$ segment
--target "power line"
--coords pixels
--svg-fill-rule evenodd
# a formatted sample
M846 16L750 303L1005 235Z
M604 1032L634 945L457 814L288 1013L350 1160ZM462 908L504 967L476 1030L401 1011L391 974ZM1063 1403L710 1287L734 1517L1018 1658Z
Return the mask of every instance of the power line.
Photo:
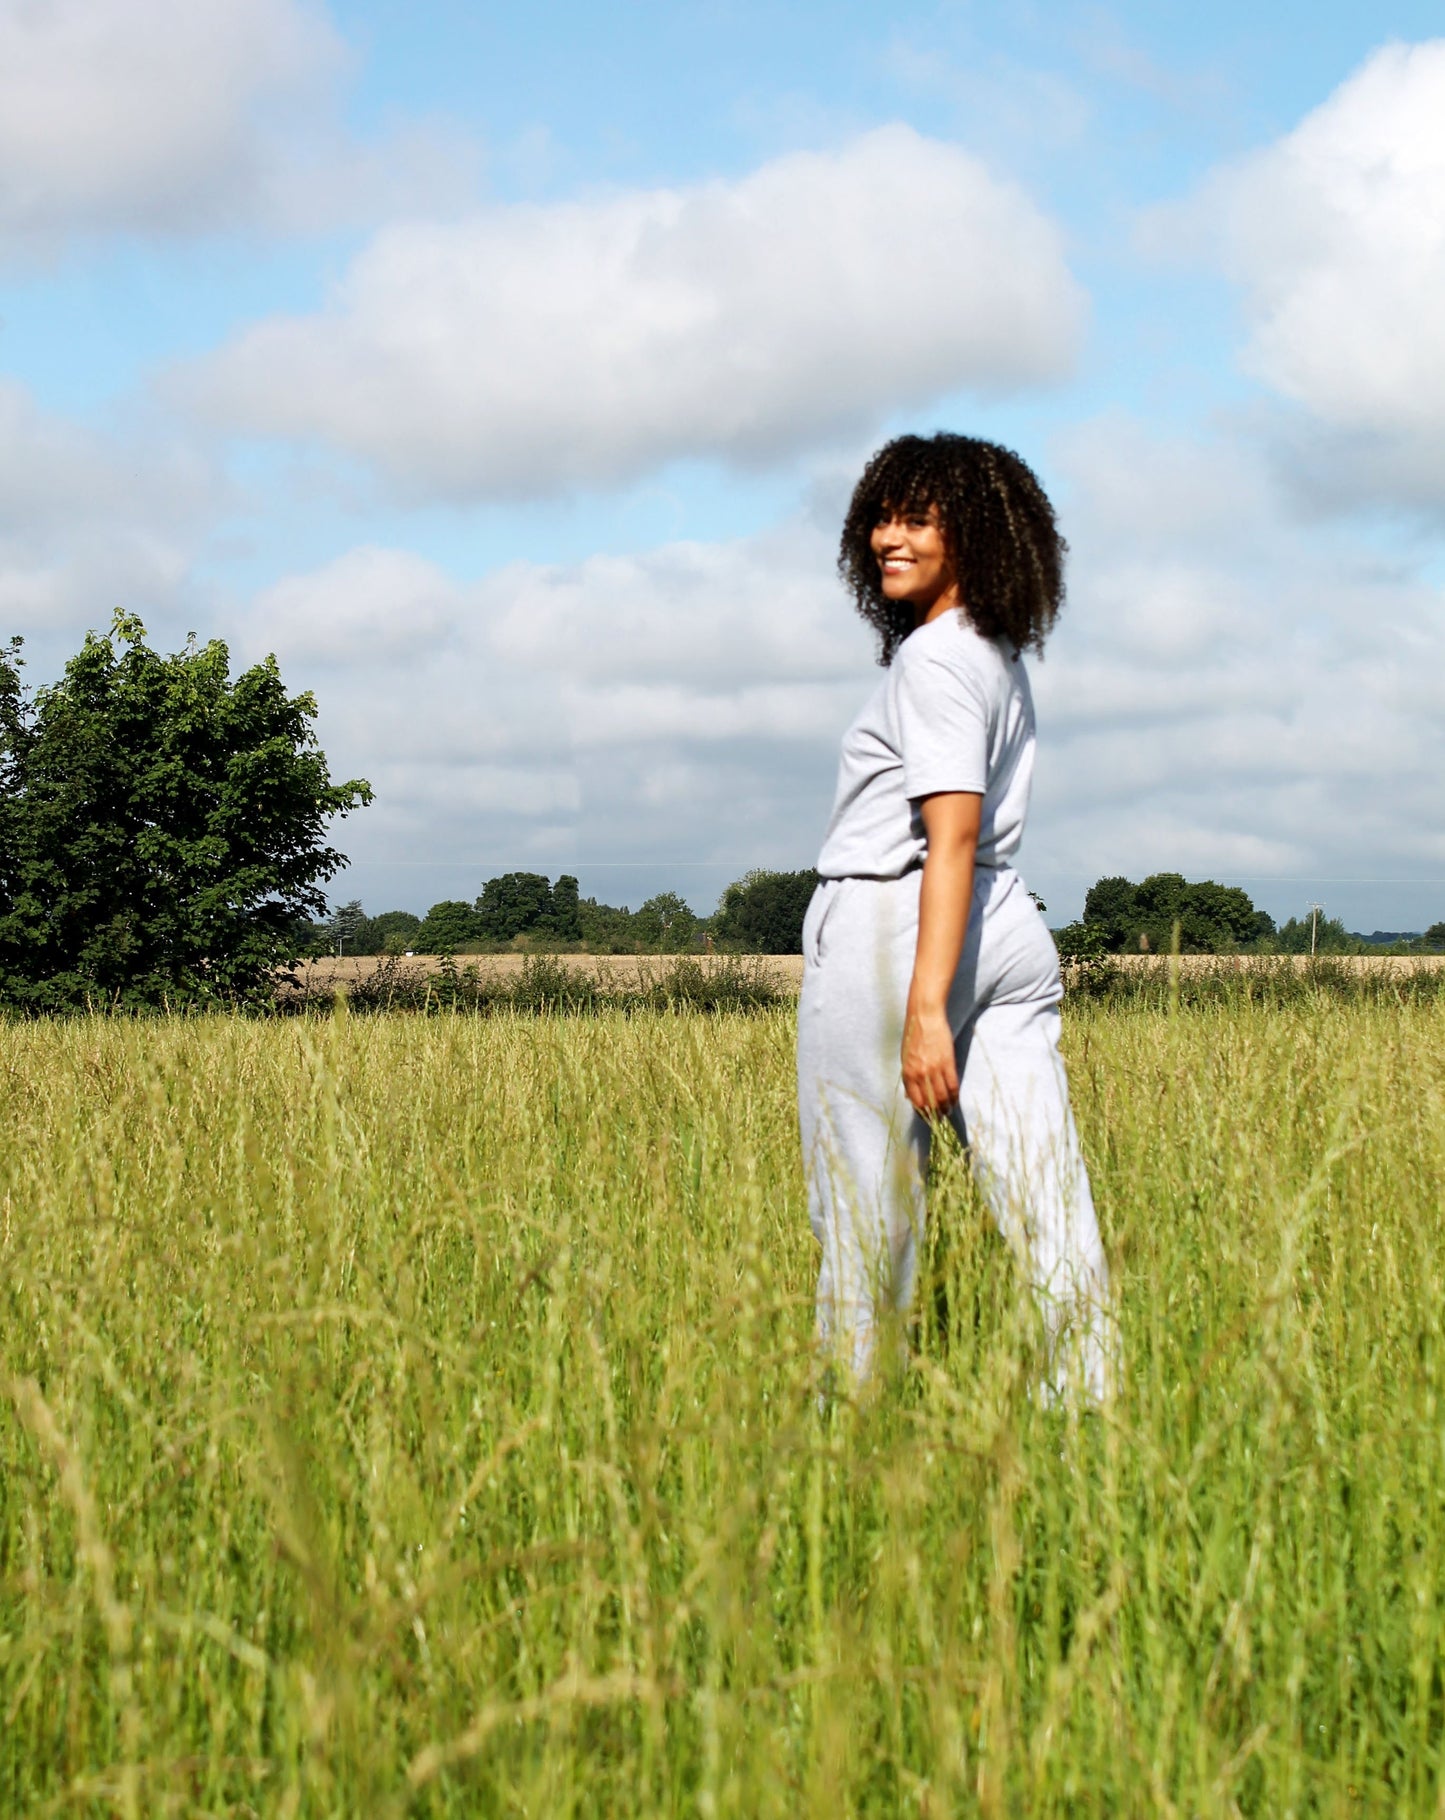
M573 855L564 859L556 856L530 856L536 863L551 864L567 863L602 869L636 869L664 866L700 869L757 865L756 855L702 860L667 857L622 860ZM1223 869L1227 878L1244 882L1267 882L1313 884L1365 884L1445 886L1445 877L1383 877L1319 875L1245 874ZM495 857L422 859L370 856L349 861L350 866L359 864L433 868L457 866L476 867L500 863ZM1021 869L1031 877L1046 879L1083 878L1085 873L1031 867L1026 863Z
M1369 884L1445 886L1445 878L1406 877L1402 878L1316 875L1253 875L1227 871L1224 875L1229 879L1247 882L1271 882L1311 884ZM1025 867L1030 875L1042 878L1075 878L1087 876L1081 872L1068 873Z
M553 855L549 860L541 856L530 856L536 864L569 864L608 869L631 869L664 866L695 868L707 868L756 865L756 856L745 858L723 858L715 860L683 860L666 858L635 860L595 860L589 857L574 856L565 860ZM352 859L347 863L353 866L358 864L419 867L484 866L500 863L495 858L427 859L397 859L369 857L365 859Z

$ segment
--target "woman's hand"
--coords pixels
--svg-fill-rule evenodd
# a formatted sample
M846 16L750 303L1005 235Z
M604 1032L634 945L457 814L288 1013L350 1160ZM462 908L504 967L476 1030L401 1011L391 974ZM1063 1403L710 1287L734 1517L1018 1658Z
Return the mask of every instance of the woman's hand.
M907 1004L901 1057L903 1085L912 1106L925 1117L945 1112L958 1100L959 1082L947 1002L962 951L972 899L975 855L981 824L982 795L970 792L947 792L925 797L919 806L928 844L920 887L919 924L914 967Z
M902 1077L905 1091L913 1107L924 1116L946 1113L958 1099L959 1083L953 1036L945 1011L914 1012L911 1007L906 1019L902 1053Z

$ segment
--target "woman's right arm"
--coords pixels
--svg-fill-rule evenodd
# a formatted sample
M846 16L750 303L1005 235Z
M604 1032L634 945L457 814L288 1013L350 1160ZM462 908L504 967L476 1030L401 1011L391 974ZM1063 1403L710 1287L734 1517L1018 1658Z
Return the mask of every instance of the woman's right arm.
M980 830L983 796L973 792L943 792L922 798L919 808L928 842L920 887L919 924L914 967L907 1005L901 1058L903 1084L911 1104L925 1117L947 1111L958 1099L959 1081L947 1003L962 952L972 900L975 859Z

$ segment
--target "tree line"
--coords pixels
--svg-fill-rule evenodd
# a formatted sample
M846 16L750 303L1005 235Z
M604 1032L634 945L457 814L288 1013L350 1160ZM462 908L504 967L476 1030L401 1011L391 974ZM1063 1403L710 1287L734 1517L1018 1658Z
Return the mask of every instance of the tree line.
M366 780L333 781L315 735L316 703L309 693L287 694L273 657L232 677L226 645L192 639L170 656L151 649L139 619L121 612L105 636L90 633L56 683L32 691L24 683L20 640L0 646L0 1010L34 1013L89 1008L133 1010L270 1003L279 970L309 952L473 952L521 946L600 951L797 953L814 872L752 871L726 888L714 913L700 917L677 893L658 893L635 910L582 897L576 877L510 871L485 881L476 899L438 902L422 918L399 909L368 917L358 901L330 910L323 887L347 862L327 840L331 824L372 800ZM1278 925L1239 888L1159 872L1136 884L1122 877L1100 878L1087 895L1082 919L1055 934L1065 956L1169 949L1176 939L1184 952L1380 952L1380 943L1347 931L1338 920L1309 912ZM1445 951L1445 921L1400 939L1397 952Z
M537 952L650 953L729 952L784 954L800 952L803 918L817 880L815 872L756 869L728 885L712 915L700 915L675 891L650 896L637 910L581 896L578 879L565 873L553 881L538 872L508 872L485 881L476 900L442 900L422 917L400 909L368 916L358 899L339 906L329 917L311 924L297 950L301 954L482 954L520 947Z
M1187 881L1182 874L1167 872L1151 875L1137 884L1121 876L1102 877L1087 891L1082 919L1054 933L1061 953L1067 960L1132 952L1171 953L1177 940L1179 952L1193 954L1379 954L1383 952L1422 953L1445 951L1445 920L1434 924L1422 934L1379 930L1370 936L1347 930L1342 920L1311 909L1278 925L1269 913L1257 908L1243 888L1206 881Z

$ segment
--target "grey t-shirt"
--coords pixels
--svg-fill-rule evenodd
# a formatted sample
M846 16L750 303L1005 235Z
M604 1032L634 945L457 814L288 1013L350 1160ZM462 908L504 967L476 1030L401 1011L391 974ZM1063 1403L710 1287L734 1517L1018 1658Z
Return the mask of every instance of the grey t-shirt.
M1035 743L1034 712L1027 674L1021 659L972 628L961 613L951 611L912 632L898 648L883 679L844 737L834 806L817 868L823 877L895 878L922 864L928 848L918 799L940 792L975 792L984 796L977 864L997 867L1007 862L1020 845L1029 801Z

